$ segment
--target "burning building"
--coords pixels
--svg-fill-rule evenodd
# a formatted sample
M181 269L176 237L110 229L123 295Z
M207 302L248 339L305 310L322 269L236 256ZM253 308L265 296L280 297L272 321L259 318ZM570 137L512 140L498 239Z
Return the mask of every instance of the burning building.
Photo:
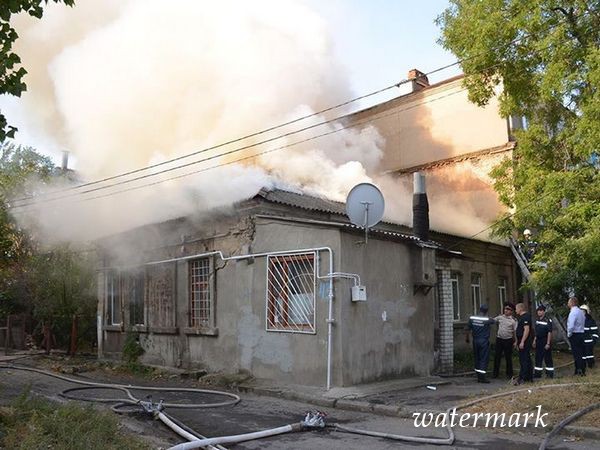
M468 317L470 311L486 300L496 312L504 300L516 293L515 269L508 249L496 244L460 238L431 231L431 241L414 236L408 227L386 222L373 229L366 245L363 231L347 221L342 203L282 190L261 190L257 195L236 205L235 212L214 211L143 227L98 241L104 259L98 279L99 308L98 313L100 356L117 357L122 350L127 330L139 333L145 364L228 372L246 370L256 376L291 383L334 386L348 385L393 377L430 374L437 370L452 370L453 324ZM463 276L470 276L472 299L452 303L462 292ZM367 292L366 301L353 297L352 288L365 285Z

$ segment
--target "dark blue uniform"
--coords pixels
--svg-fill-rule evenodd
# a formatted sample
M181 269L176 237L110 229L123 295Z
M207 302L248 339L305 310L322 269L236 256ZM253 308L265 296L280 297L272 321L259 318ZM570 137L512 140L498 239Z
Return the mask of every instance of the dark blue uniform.
M531 315L528 313L524 313L518 317L518 322L516 330L517 343L519 350L520 371L519 376L520 381L532 381L533 370L530 353L534 331L532 330ZM529 333L528 337L524 343L524 349L519 348L525 332L525 326L529 326Z
M494 321L494 320L488 317L480 316L471 316L468 323L468 326L471 331L473 338L473 342L475 371L477 374L479 380L485 379L489 360L490 334L490 328Z
M594 355L594 346L597 341L599 336L597 323L592 317L591 315L586 313L585 323L584 328L584 353L583 357L584 366L586 363L588 368L593 368L595 364Z
M551 347L547 351L545 347L547 343L548 334L552 332L552 320L545 315L544 317L535 321L535 328L536 348L535 355L534 378L541 378L543 371L543 365L545 362L546 368L546 376L549 378L553 378L554 370Z

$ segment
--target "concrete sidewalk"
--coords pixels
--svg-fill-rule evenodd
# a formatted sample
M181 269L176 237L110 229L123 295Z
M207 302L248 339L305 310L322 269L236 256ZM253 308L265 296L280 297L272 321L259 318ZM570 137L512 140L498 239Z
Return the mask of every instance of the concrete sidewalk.
M450 380L434 376L390 380L346 387L334 387L328 391L323 387L277 384L267 380L255 379L238 386L239 392L246 392L291 400L301 401L323 407L335 408L347 410L374 413L389 416L411 417L412 410L401 405L387 404L378 400L372 401L372 397L387 393L399 393L411 391L435 391L440 386L452 384Z

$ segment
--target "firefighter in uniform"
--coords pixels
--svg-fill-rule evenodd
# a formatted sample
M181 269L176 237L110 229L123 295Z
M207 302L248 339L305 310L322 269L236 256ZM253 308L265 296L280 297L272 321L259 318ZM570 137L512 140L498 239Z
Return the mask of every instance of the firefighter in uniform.
M591 315L591 311L589 305L582 305L581 308L585 313L584 336L584 347L583 364L590 368L593 368L595 364L594 353L594 347L599 338L598 327L596 322Z
M490 327L495 321L487 316L488 308L486 305L480 305L480 316L471 316L468 323L468 330L466 336L466 342L469 343L469 329L473 337L474 362L476 375L479 383L490 383L486 376L489 359L490 339Z
M543 305L539 305L537 309L537 319L535 322L535 335L532 346L535 350L534 378L541 378L544 369L543 365L545 362L546 370L546 376L549 378L553 378L554 374L554 369L552 357L552 351L551 347L552 341L552 320L546 316L546 307Z
M519 352L520 371L518 379L512 383L516 385L532 381L532 368L530 351L533 338L533 331L531 327L531 317L523 303L518 303L516 306L516 310L518 317L518 322L516 330L516 340L515 345Z

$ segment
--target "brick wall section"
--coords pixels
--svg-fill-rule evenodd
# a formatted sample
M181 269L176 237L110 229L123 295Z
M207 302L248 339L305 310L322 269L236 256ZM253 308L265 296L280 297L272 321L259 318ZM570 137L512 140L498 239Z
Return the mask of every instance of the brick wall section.
M441 373L451 373L453 370L454 348L452 292L450 278L451 270L446 262L438 257L436 266L436 270L438 278L439 314L440 341L439 346L439 368Z

